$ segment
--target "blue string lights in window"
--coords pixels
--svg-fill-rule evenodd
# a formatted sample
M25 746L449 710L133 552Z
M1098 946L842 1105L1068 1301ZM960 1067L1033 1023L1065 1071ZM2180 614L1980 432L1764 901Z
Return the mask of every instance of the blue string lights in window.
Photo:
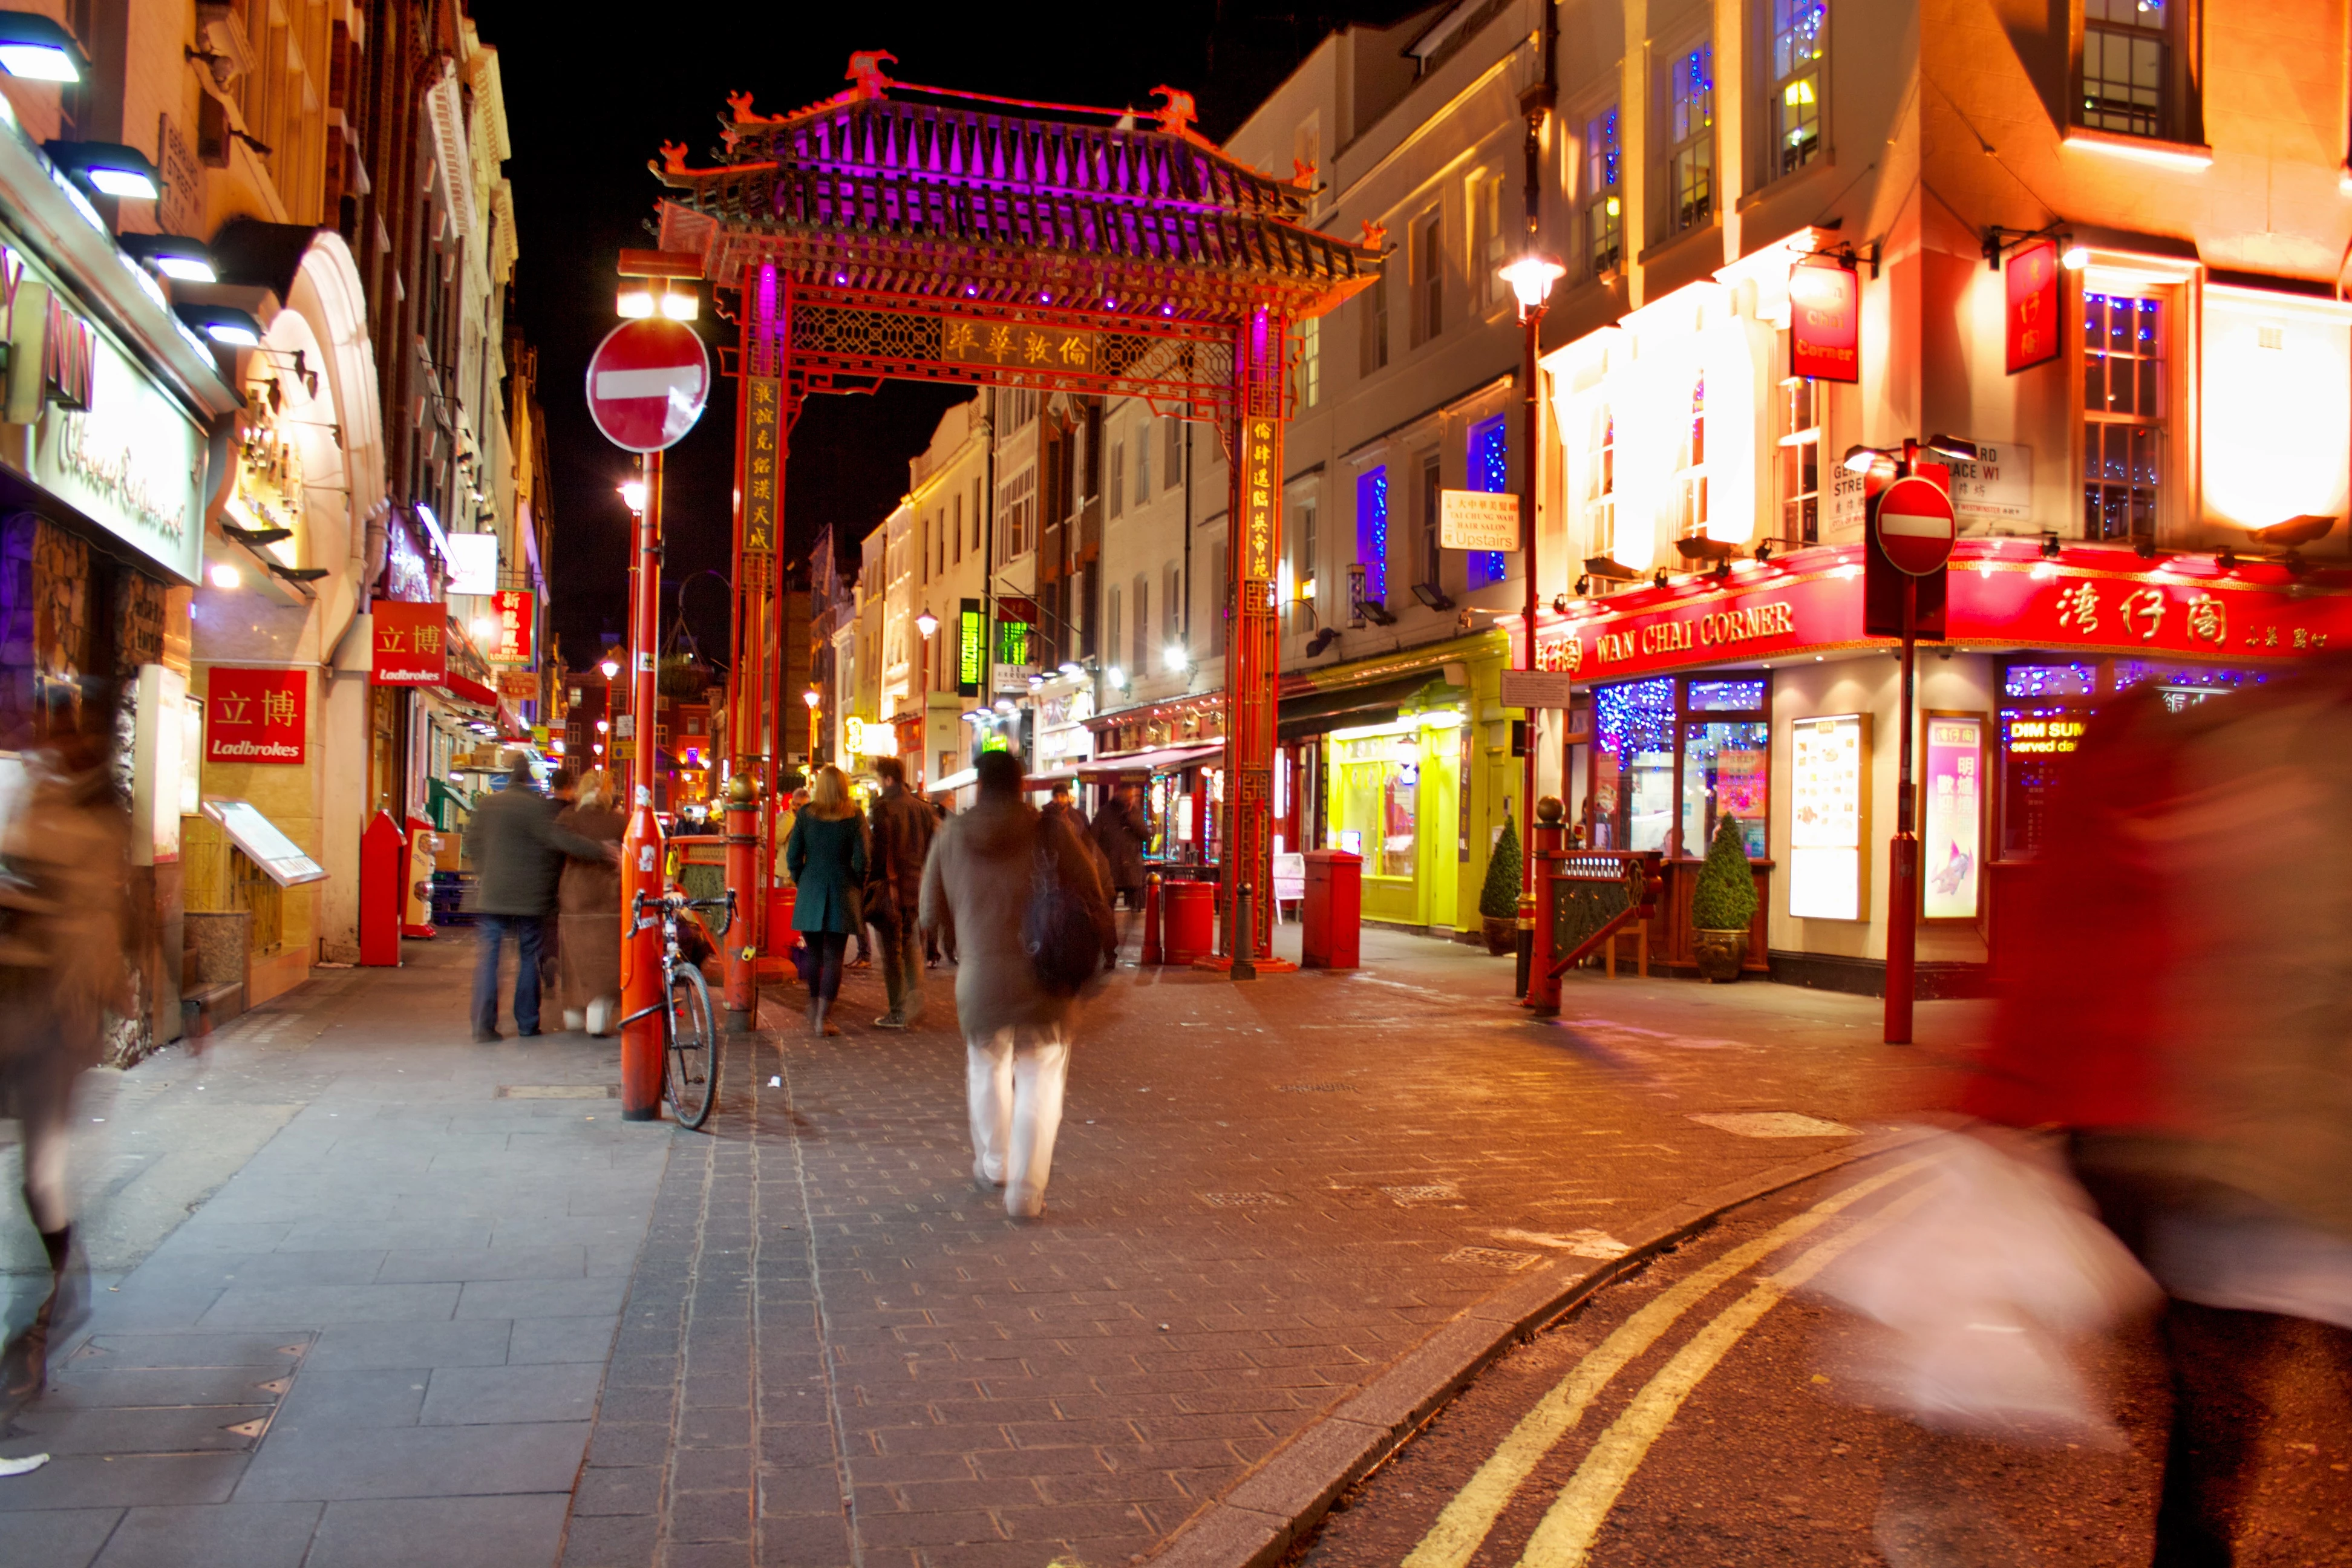
M1467 442L1468 489L1496 494L1508 489L1508 456L1507 415L1498 414L1470 426ZM1467 588L1475 590L1507 579L1507 570L1505 553L1497 552L1471 552L1467 563Z
M1360 475L1357 487L1357 556L1364 570L1367 600L1374 604L1387 604L1387 566L1389 552L1389 482L1384 464Z

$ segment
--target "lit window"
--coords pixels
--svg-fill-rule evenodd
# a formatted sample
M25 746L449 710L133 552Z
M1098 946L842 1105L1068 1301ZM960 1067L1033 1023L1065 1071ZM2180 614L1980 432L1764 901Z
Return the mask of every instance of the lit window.
M2151 298L2086 292L2083 402L2084 466L2084 538L2110 540L2155 538L2165 424L2165 324L2162 300Z
M1476 309L1484 312L1510 292L1498 275L1505 262L1504 226L1502 219L1504 191L1501 174L1481 171L1470 176L1465 192L1470 221L1468 266Z
M1493 493L1501 493L1509 489L1507 415L1497 414L1469 427L1466 447L1468 489ZM1471 591L1507 579L1507 556L1502 552L1473 552L1466 559L1466 585Z
M1308 318L1301 324L1301 342L1297 378L1297 390L1300 402L1306 407L1311 408L1319 405L1319 318Z
M1780 175L1791 173L1813 161L1820 150L1821 64L1823 53L1822 31L1825 15L1825 0L1773 0L1772 103L1776 168Z
M1584 140L1585 155L1584 218L1588 257L1594 275L1614 272L1622 263L1622 152L1618 108L1613 104L1587 121Z
M2168 0L2084 0L2080 122L2087 127L2137 136L2159 137L2167 134L2166 103Z
M1670 65L1667 87L1668 114L1667 193L1671 203L1669 231L1676 234L1707 223L1714 212L1712 121L1712 46L1706 43L1676 56Z
M1387 577L1389 508L1389 480L1384 464L1360 475L1357 485L1357 559L1363 568L1366 603L1384 606L1387 601Z
M1616 430L1612 408L1605 402L1594 410L1588 457L1584 511L1588 555L1612 556L1615 547L1615 458Z
M1780 384L1779 457L1781 523L1779 537L1785 545L1804 545L1818 542L1821 478L1821 395L1817 382L1811 377L1792 377Z

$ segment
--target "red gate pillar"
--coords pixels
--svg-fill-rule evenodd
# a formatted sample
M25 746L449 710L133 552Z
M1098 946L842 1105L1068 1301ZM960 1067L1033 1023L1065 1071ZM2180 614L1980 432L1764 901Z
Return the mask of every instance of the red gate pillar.
M777 268L770 261L749 289L741 328L737 438L736 531L733 553L734 660L729 694L731 765L754 801L776 784L779 741L768 666L778 653L780 600L773 589L781 563L784 451L789 422L781 358L783 294ZM773 849L765 842L768 812L737 813L738 795L730 783L727 876L736 906L736 925L725 946L724 1007L733 1026L749 1027L756 1021L758 955L771 945L763 917Z
M1221 868L1227 958L1270 957L1272 925L1270 818L1279 676L1278 614L1273 601L1280 550L1284 418L1283 392L1286 322L1262 307L1242 327L1236 339L1228 450L1232 460L1229 511L1234 535L1223 607L1230 620L1224 747L1225 825ZM1251 902L1246 946L1235 939L1238 890L1246 884L1259 894Z

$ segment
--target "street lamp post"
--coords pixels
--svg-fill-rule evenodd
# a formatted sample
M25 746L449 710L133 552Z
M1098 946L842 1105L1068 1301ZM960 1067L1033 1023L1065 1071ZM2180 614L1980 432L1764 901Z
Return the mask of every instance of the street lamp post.
M1519 504L1525 589L1522 668L1536 669L1536 630L1539 602L1536 538L1536 490L1540 423L1538 382L1540 329L1550 289L1566 269L1557 258L1532 250L1499 270L1517 296L1524 335L1521 370L1525 483ZM1536 900L1536 861L1529 832L1538 786L1539 711L1530 707L1527 716L1521 808L1522 884L1516 923L1517 978L1515 995L1528 996L1531 984Z
M661 980L658 926L637 929L631 914L636 894L657 899L661 889L662 834L654 805L656 756L647 730L657 701L655 648L657 645L662 495L662 452L644 454L642 479L622 487L635 514L636 545L632 579L629 700L631 720L630 810L622 847L621 917L624 922L622 988L623 1034L621 1052L622 1113L625 1120L656 1120L659 1115L662 1079Z

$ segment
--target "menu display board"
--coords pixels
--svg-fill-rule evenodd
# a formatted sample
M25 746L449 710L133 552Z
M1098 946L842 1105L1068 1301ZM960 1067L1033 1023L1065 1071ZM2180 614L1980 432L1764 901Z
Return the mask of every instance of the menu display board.
M1867 830L1866 792L1870 757L1869 716L1851 714L1804 719L1792 725L1790 773L1791 810L1789 912L1792 918L1843 920L1866 919L1864 843Z
M1923 890L1923 914L1926 919L1974 921L1980 911L1984 819L1982 775L1988 720L1983 714L1930 713L1925 717L1925 733L1920 879Z
M325 879L327 873L249 802L235 799L215 798L203 802L204 814L221 826L237 847L283 888Z

